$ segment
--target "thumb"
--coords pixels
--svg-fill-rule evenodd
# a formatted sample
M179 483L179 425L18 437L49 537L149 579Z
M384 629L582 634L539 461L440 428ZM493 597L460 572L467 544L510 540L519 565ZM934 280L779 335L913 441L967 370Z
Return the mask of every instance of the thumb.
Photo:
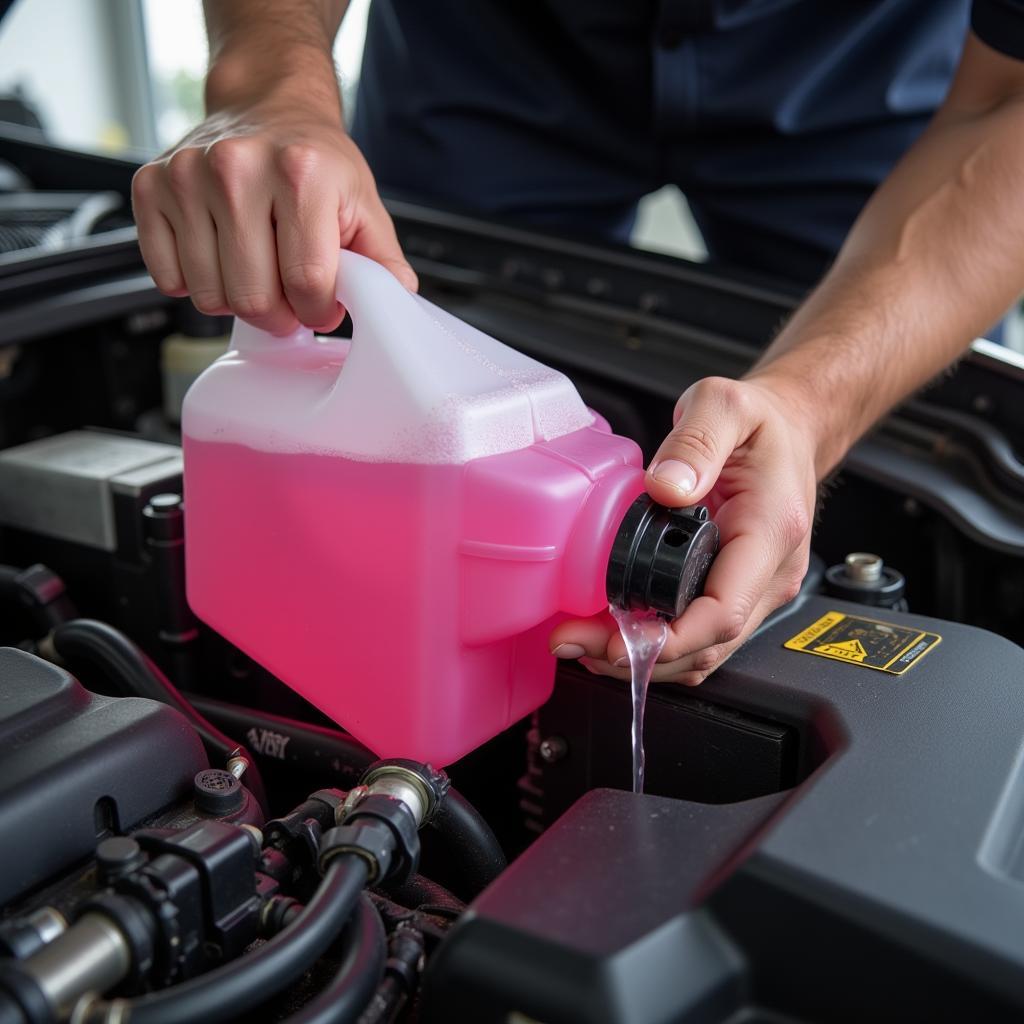
M708 378L693 385L683 394L676 406L675 425L659 449L647 471L646 484L648 492L655 501L671 507L690 506L702 500L715 484L726 462L748 433L736 391L743 385L723 378Z

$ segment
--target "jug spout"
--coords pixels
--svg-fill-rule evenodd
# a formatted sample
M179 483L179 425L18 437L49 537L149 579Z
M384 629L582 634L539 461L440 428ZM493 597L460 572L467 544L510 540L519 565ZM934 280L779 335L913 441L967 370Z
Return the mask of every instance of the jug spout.
M679 509L662 506L646 495L642 495L631 504L618 529L610 551L605 579L608 603L627 609L649 609L669 619L676 619L702 591L719 543L719 532L706 507L701 506Z
M680 509L659 505L642 490L642 474L635 471L607 475L592 489L579 512L563 564L562 611L576 615L592 615L611 604L628 609L648 609L670 619L677 618L701 592L718 548L719 532L704 506Z

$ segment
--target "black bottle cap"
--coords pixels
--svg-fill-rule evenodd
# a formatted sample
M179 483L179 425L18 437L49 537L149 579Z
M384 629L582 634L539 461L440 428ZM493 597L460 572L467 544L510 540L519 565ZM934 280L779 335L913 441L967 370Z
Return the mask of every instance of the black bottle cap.
M610 603L629 609L650 609L670 618L678 618L692 600L701 593L712 562L718 550L719 532L703 505L677 510L657 504L647 495L640 495L627 510L612 545L606 578L606 590Z
M244 794L240 781L230 772L219 769L207 769L197 773L194 779L194 798L197 811L203 814L219 817L225 816L239 810L244 802Z

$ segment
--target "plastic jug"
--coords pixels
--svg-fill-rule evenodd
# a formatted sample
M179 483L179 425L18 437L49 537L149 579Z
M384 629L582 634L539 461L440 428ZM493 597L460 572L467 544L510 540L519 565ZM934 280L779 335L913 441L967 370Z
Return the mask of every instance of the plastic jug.
M408 291L382 267L356 254L342 252L336 293L353 317L353 340L317 339L306 329L278 339L236 320L230 351L201 376L186 396L183 415L189 600L196 614L378 754L448 765L544 703L553 687L555 660L549 653L548 634L561 615L593 615L607 606L606 575L615 534L643 489L641 454L634 442L615 435L589 411L567 377L500 343ZM618 560L633 558L635 525ZM659 538L675 527L659 521Z

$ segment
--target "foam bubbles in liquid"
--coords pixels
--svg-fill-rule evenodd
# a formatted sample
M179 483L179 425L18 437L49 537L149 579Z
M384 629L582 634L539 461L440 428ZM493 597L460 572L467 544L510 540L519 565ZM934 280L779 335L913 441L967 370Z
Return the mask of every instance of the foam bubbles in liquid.
M612 605L609 610L619 626L630 662L633 715L632 730L633 792L639 793L643 792L644 774L643 721L648 687L653 670L667 640L668 628L666 621L656 613L648 610L628 610Z

